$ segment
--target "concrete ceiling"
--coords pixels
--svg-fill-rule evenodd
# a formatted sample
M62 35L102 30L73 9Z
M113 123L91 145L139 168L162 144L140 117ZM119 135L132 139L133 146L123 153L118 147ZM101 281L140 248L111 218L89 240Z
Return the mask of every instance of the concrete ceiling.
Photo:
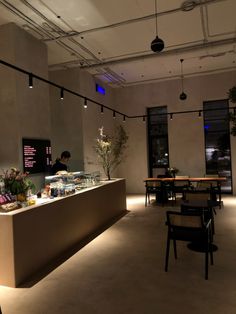
M173 0L156 0L157 14L155 16L155 0L53 0L0 0L0 25L13 22L47 44L48 48L48 62L51 70L78 66L87 70L93 75L114 87L119 87L177 78L181 78L181 64L180 59L184 59L182 64L184 77L232 70L236 68L236 0L197 0L193 1ZM149 46L156 35L156 20L158 36L165 42L165 49L158 53L154 53Z

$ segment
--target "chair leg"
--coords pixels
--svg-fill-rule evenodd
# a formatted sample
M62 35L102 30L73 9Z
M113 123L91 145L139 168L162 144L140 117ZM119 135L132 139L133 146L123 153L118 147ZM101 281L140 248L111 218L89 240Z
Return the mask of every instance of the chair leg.
M207 240L205 251L206 249L205 254L205 278L207 281L208 277L208 261L209 247L208 241Z
M176 260L177 258L177 252L176 241L174 238L173 240L174 254Z
M167 237L166 255L165 260L165 272L169 271L168 270L168 265L169 255L170 241L169 234Z
M212 246L213 238L211 230L209 230L210 234L209 235L209 246L210 258L211 264L212 266L214 262L213 259L213 247Z

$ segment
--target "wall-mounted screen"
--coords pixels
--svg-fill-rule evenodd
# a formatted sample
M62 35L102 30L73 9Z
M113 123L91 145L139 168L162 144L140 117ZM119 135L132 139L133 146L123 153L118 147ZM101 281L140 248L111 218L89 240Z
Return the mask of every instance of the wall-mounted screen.
M28 172L31 174L39 173L44 172L50 172L52 162L51 153L51 147L50 140L38 139L32 139L24 138L22 139L23 151L23 166L24 172Z

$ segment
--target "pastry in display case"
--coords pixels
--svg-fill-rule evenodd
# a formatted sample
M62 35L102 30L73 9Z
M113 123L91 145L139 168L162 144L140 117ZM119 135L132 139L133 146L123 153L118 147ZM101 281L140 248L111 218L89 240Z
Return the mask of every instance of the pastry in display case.
M100 184L100 172L98 171L93 172L89 173L83 171L73 172L60 171L58 174L50 176L45 176L45 188L44 193L49 197L60 197L70 195L76 192L76 190L79 190Z

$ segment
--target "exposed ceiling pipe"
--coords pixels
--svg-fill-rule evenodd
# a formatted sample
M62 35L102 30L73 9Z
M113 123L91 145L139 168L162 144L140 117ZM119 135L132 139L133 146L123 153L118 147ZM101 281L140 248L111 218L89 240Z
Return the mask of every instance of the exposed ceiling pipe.
M180 54L194 50L196 50L205 49L210 47L214 47L236 43L236 38L229 38L231 39L226 39L217 41L198 44L193 45L186 47L177 48L163 51L161 55L162 56L177 54ZM81 67L85 69L89 68L92 69L97 68L97 67L106 65L107 66L134 61L136 61L142 59L156 58L159 56L152 54L154 53L147 53L149 54L138 56L134 56L106 62L106 61L103 62L99 64L95 64L87 66L83 66Z
M73 33L75 34L70 34L59 36L53 39L44 39L45 42L48 42L57 40L70 37L79 36L83 36L86 34L99 31L105 30L111 28L119 27L121 26L139 22L145 20L157 18L161 16L162 16L179 12L179 11L183 11L182 7L180 7L175 9L163 11L156 14L153 14L133 19L127 20L121 22L115 23L108 25L90 29L79 32ZM205 2L204 3L198 2L196 3L196 7L208 4L210 4L225 1L227 0L205 0Z
M167 81L171 80L180 79L180 77L179 75L175 75L173 76L167 76L156 78L144 80L131 81L127 83L124 84L126 87L129 86L140 84L145 84L158 82ZM227 67L219 69L210 70L204 71L190 72L192 73L185 74L185 78L196 77L194 76L204 75L202 76L206 75L218 73L235 71L236 70L236 66L232 67Z
M22 12L12 5L12 4L5 0L1 0L0 3L1 4L13 14L18 17L25 21L27 23L33 27L31 28L35 28L41 33L41 37L45 37L46 36L52 39L54 39L54 36L53 36L42 27L33 20L31 19Z

